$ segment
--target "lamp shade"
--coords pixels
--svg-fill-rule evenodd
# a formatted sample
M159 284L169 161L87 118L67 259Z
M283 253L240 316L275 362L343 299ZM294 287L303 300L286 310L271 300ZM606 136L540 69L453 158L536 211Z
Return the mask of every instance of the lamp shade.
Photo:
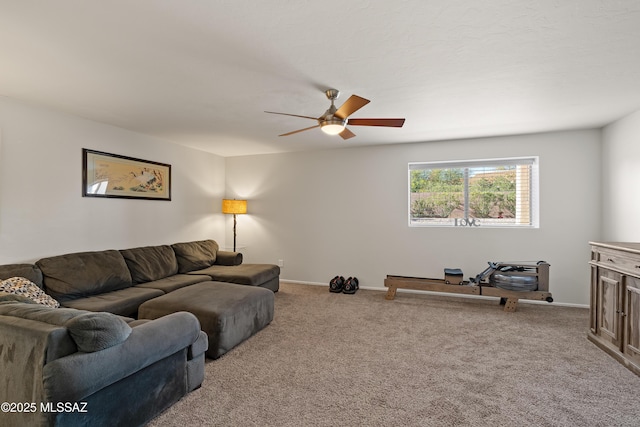
M223 199L222 202L222 213L227 214L247 214L247 200Z

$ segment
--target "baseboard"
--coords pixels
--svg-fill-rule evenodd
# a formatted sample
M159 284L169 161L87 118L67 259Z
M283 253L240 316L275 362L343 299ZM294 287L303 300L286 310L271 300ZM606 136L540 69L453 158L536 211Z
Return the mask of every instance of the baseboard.
M498 297L493 297L477 295L456 294L430 291L426 291L407 289L398 289L397 293L423 294L443 296L460 298L475 299L494 300ZM280 279L280 282L301 284L306 285L328 287L328 283L313 282L284 279ZM589 309L589 305L557 302L553 302L552 305L557 306ZM383 292L387 292L387 287L360 286L360 289ZM518 304L550 304L546 301L526 300L519 300Z

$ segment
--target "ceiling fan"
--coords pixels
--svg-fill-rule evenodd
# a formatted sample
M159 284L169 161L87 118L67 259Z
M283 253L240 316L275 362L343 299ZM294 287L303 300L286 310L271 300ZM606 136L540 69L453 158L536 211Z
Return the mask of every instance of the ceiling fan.
M331 105L324 114L317 118L315 117L277 112L265 111L267 113L298 117L316 120L319 124L279 135L279 136L286 136L291 135L311 129L320 127L322 131L330 135L340 135L344 140L357 136L346 127L347 125L356 126L402 127L405 121L405 118L378 118L348 119L349 116L370 102L370 101L356 95L352 95L339 109L335 107L334 102L339 96L340 92L336 89L329 89L324 92L331 103Z

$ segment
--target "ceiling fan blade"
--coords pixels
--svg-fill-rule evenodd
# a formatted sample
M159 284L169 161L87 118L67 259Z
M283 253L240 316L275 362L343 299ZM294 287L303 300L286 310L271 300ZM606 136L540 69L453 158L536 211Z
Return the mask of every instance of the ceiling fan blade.
M319 123L318 125L313 126L297 130L282 134L278 136L287 136L301 132L315 128L320 127Z
M333 115L344 120L349 116L370 102L370 101L364 98L360 97L356 95L352 95Z
M263 111L266 113L282 115L291 116L295 117L306 118L316 120L318 120L318 118L314 117L293 114L276 112L267 111Z
M345 140L356 136L355 134L348 129L346 128L345 128L338 134Z
M367 118L362 119L359 118L355 119L348 119L348 125L363 126L370 126L393 127L402 127L405 121L405 118L381 118L377 119Z

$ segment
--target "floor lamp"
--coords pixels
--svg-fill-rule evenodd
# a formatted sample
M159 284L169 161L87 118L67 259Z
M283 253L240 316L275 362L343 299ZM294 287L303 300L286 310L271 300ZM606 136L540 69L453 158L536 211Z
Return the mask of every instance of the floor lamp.
M233 242L233 251L236 252L236 229L237 223L236 214L247 214L247 200L223 199L222 202L222 214L233 214L234 223L233 230L234 241Z

